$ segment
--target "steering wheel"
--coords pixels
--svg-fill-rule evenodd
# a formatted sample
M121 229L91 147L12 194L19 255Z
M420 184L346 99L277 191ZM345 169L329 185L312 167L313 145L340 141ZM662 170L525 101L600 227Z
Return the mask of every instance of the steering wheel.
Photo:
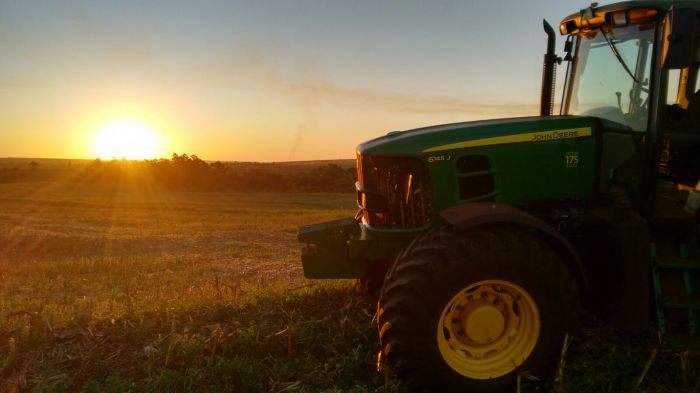
M650 97L649 92L649 88L640 87L632 88L629 94L631 106L630 112L625 115L627 118L627 124L634 129L641 129L645 128L647 117L649 101ZM643 100L640 98L642 93L646 93L646 96Z
M631 112L636 113L643 109L648 109L649 97L650 97L649 93L649 89L642 86L639 86L631 88L629 93L630 103L632 104L632 108ZM640 97L642 93L647 93L646 97L640 104L640 99L635 100L635 96Z

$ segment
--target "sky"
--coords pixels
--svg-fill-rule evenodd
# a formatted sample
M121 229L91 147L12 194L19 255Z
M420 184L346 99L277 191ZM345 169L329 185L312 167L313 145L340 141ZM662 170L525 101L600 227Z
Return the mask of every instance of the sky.
M355 147L363 141L392 131L461 121L537 114L545 40L541 21L544 17L556 28L562 18L590 4L572 0L490 1L345 0L114 1L100 0L68 1L0 0L0 157L94 158L100 154L94 147L100 131L120 121L136 121L153 131L160 143L156 154L168 157L174 152L193 154L208 160L243 161L284 161L353 158ZM561 53L563 39L559 37L558 49Z

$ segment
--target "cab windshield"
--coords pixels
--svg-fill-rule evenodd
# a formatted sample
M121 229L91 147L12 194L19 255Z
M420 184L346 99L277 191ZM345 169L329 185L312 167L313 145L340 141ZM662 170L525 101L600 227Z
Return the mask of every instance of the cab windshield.
M649 83L655 31L655 23L647 23L612 29L604 27L582 33L578 38L578 44L568 101L567 114L600 117L627 126L636 131L646 130L649 104Z

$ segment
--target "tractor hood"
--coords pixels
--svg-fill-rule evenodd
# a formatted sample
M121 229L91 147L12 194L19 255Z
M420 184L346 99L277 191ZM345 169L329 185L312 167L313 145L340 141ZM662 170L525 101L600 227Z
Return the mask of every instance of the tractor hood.
M390 132L384 136L366 142L357 146L357 152L362 155L379 156L411 156L420 158L440 152L479 146L513 143L534 142L576 138L580 136L590 136L597 118L593 117L569 116L554 116L540 117L515 118L475 121L434 126L404 131L396 131Z

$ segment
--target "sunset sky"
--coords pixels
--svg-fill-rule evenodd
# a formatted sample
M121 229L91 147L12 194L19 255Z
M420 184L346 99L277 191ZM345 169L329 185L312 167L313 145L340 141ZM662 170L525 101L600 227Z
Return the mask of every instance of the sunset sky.
M99 144L114 145L98 136L118 124L138 124L131 130L147 129L148 155L169 156L172 152L196 154L207 160L276 161L352 158L356 144L389 131L466 120L536 114L545 41L540 19L547 18L555 28L563 17L586 6L587 2L567 0L492 1L333 1L329 0L175 1L30 1L0 0L0 157L94 158L100 154Z

